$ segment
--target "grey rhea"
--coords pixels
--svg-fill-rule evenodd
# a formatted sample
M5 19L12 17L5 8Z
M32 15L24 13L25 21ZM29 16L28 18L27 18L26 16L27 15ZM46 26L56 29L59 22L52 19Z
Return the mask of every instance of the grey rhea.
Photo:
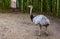
M50 22L50 20L45 16L40 14L40 15L35 16L34 17L32 12L33 6L31 5L27 6L30 8L30 15L31 21L35 24L39 24L40 28L41 31L43 25L46 29L45 31L47 31L47 26L49 26Z

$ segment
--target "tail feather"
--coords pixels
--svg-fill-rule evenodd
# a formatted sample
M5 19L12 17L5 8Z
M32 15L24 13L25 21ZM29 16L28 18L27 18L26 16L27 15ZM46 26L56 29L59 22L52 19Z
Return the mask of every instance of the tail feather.
M44 25L48 25L50 23L48 19L44 17L43 16L42 21Z

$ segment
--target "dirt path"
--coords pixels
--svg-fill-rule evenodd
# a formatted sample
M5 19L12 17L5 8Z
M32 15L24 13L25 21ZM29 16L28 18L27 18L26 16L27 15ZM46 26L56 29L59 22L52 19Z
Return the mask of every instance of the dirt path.
M48 27L48 31L50 35L48 37L44 36L38 37L40 36L37 36L39 32L39 26L37 26L30 21L29 14L16 14L12 13L14 14L10 13L9 14L5 13L4 14L0 13L0 39L60 39L60 24L59 19L54 19L56 18L49 17L51 21L51 25Z

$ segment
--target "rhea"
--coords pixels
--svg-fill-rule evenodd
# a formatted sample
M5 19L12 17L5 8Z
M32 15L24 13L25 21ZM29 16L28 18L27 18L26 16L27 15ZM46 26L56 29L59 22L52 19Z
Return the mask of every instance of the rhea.
M38 24L40 27L40 31L43 25L44 27L45 25L46 30L47 32L47 29L48 25L49 27L50 21L46 16L41 14L36 16L34 16L32 12L33 6L31 5L27 6L30 8L30 17L31 21L35 24Z

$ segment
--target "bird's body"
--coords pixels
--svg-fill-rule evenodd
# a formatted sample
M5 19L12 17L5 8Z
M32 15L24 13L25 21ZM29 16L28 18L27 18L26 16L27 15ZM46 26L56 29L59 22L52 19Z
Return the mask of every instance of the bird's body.
M39 16L35 16L33 19L33 23L36 24L41 24L41 26L48 24L50 24L49 20L46 16L42 15L37 15Z

